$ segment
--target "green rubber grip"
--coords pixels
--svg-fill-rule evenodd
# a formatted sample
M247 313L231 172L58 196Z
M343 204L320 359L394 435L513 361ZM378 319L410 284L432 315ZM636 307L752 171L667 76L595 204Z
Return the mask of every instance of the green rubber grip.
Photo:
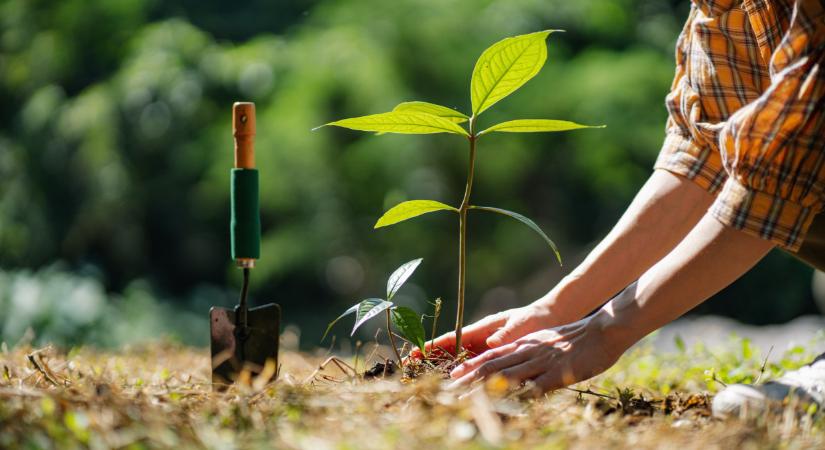
M261 230L259 208L259 178L257 169L233 168L231 172L231 219L230 224L231 244L232 259L245 258L259 259L260 253Z

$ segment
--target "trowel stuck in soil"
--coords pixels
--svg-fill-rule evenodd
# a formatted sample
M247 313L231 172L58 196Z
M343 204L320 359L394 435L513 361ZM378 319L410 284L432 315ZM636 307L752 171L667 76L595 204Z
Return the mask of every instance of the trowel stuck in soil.
M254 157L254 138L256 130L255 107L253 103L234 103L233 108L233 131L235 146L235 163L231 173L231 254L238 267L243 270L243 282L238 305L232 310L214 306L210 311L212 370L212 381L214 389L219 389L239 379L240 374L256 375L269 372L268 378L276 375L277 367L281 310L278 304L270 303L250 309L247 299L250 270L255 267L255 262L260 256L260 222L258 188L259 182Z

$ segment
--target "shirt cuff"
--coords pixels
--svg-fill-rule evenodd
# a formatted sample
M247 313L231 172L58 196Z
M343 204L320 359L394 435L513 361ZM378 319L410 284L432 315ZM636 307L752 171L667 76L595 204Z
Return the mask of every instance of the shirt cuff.
M727 178L727 174L723 168L719 154L709 149L704 149L693 144L689 138L675 133L668 133L665 139L660 152L654 165L654 169L662 169L689 179L710 193L715 195L724 184Z
M806 207L767 193L749 188L730 177L725 184L722 190L709 210L712 215L724 225L741 230L751 235L769 240L791 252L798 251L815 216L819 212L818 208Z

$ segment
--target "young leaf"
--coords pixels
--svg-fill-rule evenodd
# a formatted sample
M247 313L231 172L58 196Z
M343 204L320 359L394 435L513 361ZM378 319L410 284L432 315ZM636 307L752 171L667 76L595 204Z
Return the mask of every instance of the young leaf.
M398 112L419 112L433 115L444 118L456 123L461 123L465 122L469 119L465 114L450 108L436 104L419 101L412 101L399 104L392 110Z
M389 112L339 120L317 127L313 130L326 126L335 126L363 131L410 134L450 133L468 136L467 131L457 124L447 119L429 114L413 111Z
M573 122L561 120L537 119L523 119L519 120L514 120L501 123L492 126L477 134L482 135L491 132L554 132L572 130L586 128L604 128L606 125L594 126L584 125Z
M379 298L370 298L364 300L359 303L356 315L356 321L351 332L351 336L354 335L355 331L364 323L387 309L393 305L393 303Z
M399 306L391 310L392 323L397 329L402 337L417 346L421 350L425 350L425 331L418 313L407 307Z
M396 293L409 278L417 268L424 258L418 258L404 264L395 270L388 279L387 288L387 300L391 300Z
M532 229L544 239L553 250L560 265L562 264L560 253L555 244L541 229L535 222L523 215L510 211L494 207L474 206L470 206L471 209L475 209L493 212L511 217L523 223Z
M374 228L378 228L394 224L426 213L442 210L446 210L458 212L458 209L440 202L429 200L413 200L403 202L393 207L384 213L375 224Z
M331 329L338 321L344 317L357 311L361 303L360 302L347 309L344 313L343 313L331 322L329 323L327 328L322 338L322 342Z
M549 34L556 30L546 30L534 33L507 38L496 43L484 51L477 61L473 71L471 82L471 96L473 115L476 116L519 88L538 73L546 60L547 52L545 41Z

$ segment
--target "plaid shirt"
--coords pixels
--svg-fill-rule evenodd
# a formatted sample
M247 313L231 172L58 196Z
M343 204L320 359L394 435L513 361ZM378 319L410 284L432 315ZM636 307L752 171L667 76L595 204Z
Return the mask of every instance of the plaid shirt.
M666 101L669 116L664 144L655 166L687 177L717 196L709 212L724 224L771 241L791 251L798 250L815 215L825 208L825 15L821 0L694 0L689 17L677 42L675 79Z

